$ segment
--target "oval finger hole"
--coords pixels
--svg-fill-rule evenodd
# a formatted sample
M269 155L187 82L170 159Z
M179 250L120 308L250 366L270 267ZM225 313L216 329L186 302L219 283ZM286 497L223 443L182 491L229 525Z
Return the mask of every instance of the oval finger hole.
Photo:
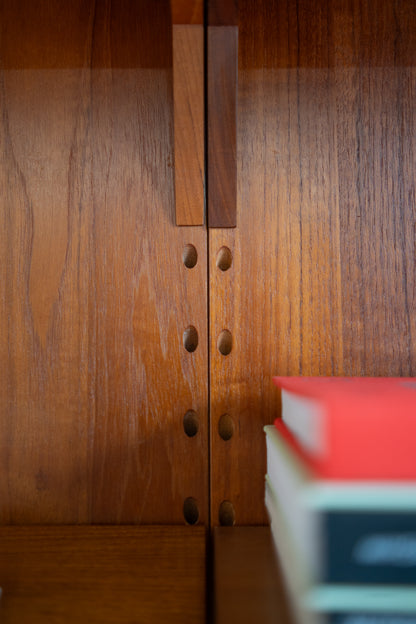
M218 350L222 355L226 356L230 354L232 349L232 336L229 330L222 330L218 338L217 345Z
M218 431L221 438L226 441L232 438L234 431L234 424L233 420L229 414L223 414L220 418L218 424Z
M186 523L190 525L194 525L198 522L199 516L199 511L197 502L193 497L189 497L184 501L183 508L183 513Z
M195 267L197 263L198 259L198 254L195 246L191 244L187 244L183 251L182 257L184 265L188 268L191 269Z
M194 437L198 433L199 427L199 420L198 416L194 410L188 410L184 416L183 423L184 431L188 437Z
M216 266L222 271L227 271L231 267L232 263L232 254L229 248L224 245L218 252L216 262Z
M219 508L219 521L222 526L233 526L235 523L235 513L233 505L230 501L225 500L221 504Z
M183 335L183 342L185 349L189 352L194 352L198 345L198 332L194 326L189 326L185 331Z

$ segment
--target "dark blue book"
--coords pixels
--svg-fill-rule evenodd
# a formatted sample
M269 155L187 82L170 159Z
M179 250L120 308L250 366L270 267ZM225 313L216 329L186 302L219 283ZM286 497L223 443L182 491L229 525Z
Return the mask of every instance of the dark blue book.
M355 511L345 510L337 511L321 511L321 540L325 545L322 554L321 568L323 582L410 584L416 584L416 512L394 511Z
M416 624L416 614L389 613L359 612L345 612L343 613L333 613L328 615L326 620L327 624Z

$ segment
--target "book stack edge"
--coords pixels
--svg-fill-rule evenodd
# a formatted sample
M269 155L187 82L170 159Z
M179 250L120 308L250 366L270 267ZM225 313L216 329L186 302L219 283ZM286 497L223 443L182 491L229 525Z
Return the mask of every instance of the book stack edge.
M265 428L267 450L266 503L276 550L286 584L295 621L299 624L416 624L416 454L411 451L414 446L416 413L416 384L414 379L405 379L301 378L278 378L274 381L282 390L282 418ZM378 429L393 425L397 428L407 426L407 435L402 431L393 436ZM365 441L362 431L368 436L369 420L377 431ZM370 447L368 454L357 458L358 453ZM351 448L342 448L342 441ZM341 447L341 456L334 451Z

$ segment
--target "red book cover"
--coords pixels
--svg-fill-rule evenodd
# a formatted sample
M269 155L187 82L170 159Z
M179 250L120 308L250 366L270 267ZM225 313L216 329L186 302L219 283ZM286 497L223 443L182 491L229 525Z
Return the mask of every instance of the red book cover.
M349 480L395 480L416 481L416 378L276 377L272 380L282 391L282 418L289 432L281 431L290 443L295 445L318 477L326 479ZM275 424L281 430L278 418Z

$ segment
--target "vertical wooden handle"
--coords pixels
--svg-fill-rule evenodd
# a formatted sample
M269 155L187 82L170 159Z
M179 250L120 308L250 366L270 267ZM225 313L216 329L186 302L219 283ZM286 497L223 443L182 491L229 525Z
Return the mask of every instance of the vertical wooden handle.
M227 228L236 226L237 170L236 126L237 114L238 33L237 18L237 2L231 1L210 0L208 14L207 57L208 72L207 95L208 129L208 224L210 228Z
M175 201L176 225L202 225L204 221L204 69L204 47L203 4L202 0L187 2L171 0L173 56L174 131Z

